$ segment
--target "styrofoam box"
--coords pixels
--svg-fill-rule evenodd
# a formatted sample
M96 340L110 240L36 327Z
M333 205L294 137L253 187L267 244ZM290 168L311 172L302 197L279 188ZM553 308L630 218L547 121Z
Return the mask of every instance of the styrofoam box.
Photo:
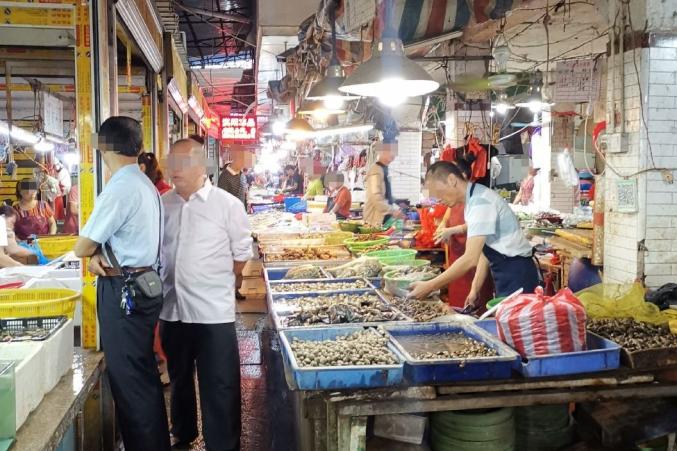
M4 343L0 344L0 360L16 360L15 373L16 411L16 429L18 430L25 421L28 416L40 403L45 393L44 386L41 379L44 373L45 363L43 356L44 345L40 342L20 342L16 343Z
M427 424L427 418L425 415L405 414L395 414L391 415L376 415L374 421L374 435L380 437L411 444L418 445L422 444Z
M79 292L82 290L82 280L78 277L76 278L55 278L33 279L29 280L22 288L24 289L31 288L61 288L70 289ZM82 304L80 299L76 303L74 318L74 323L77 327L82 325Z
M43 359L45 363L43 382L44 393L49 393L58 383L62 376L70 370L73 362L74 344L74 332L73 328L74 324L74 320L68 320L63 326L56 331L53 335L43 342L44 352Z

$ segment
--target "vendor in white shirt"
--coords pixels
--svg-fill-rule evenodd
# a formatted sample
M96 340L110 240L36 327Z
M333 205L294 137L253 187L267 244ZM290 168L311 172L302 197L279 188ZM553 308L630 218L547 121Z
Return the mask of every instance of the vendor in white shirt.
M203 433L207 450L239 450L240 430L240 365L235 323L235 286L246 261L252 258L252 243L250 227L242 202L227 192L212 185L206 175L206 159L203 147L191 138L175 142L168 157L169 174L175 188L163 196L165 226L162 252L164 295L164 305L160 316L162 344L168 359L168 368L171 384L171 410L172 435L177 446L188 446L198 435L194 373L197 368L202 413Z
M468 181L471 165L462 159L454 163L442 161L433 164L427 171L426 182L430 195L450 207L465 202L464 216L467 227L467 240L464 254L459 258L443 273L430 281L413 283L411 297L422 298L456 280L473 268L477 268L472 286L480 288L489 268L493 277L497 297L504 297L522 287L526 293L532 293L539 283L539 274L533 255L533 249L522 232L517 218L506 202L494 191L484 186ZM465 306L476 303L478 293L470 292Z

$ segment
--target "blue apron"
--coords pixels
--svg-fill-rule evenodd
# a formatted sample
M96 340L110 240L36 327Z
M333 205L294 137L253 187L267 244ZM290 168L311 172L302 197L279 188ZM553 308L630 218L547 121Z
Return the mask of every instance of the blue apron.
M483 254L488 260L495 287L496 297L504 297L511 294L518 289L523 288L525 293L533 293L540 281L538 268L533 257L514 256L512 257L504 255L485 244L483 250ZM475 187L475 183L472 184L470 192L470 197L472 197Z

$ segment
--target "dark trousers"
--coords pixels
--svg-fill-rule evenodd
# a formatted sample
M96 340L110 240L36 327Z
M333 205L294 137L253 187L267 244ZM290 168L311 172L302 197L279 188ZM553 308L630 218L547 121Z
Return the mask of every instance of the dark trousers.
M137 293L135 310L128 317L120 308L121 294L124 283L121 277L99 277L97 284L98 316L100 325L100 334L109 378L119 424L126 451L165 451L170 449L167 416L162 387L153 351L153 333L162 305L162 297L148 299Z
M196 398L194 376L196 367L199 387L204 440L208 451L222 451L239 450L240 444L241 420L240 368L238 342L234 323L210 324L202 324L162 321L160 325L162 344L167 356L167 362L171 385L171 412L172 434L181 441L189 442L198 437Z

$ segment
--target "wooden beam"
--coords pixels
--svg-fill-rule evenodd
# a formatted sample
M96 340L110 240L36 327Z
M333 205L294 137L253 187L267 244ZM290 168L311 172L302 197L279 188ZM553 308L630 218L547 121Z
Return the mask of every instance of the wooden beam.
M532 392L511 392L460 394L443 396L433 400L413 400L354 402L338 403L338 416L365 416L402 413L411 413L491 408L557 404L583 402L595 402L616 399L642 399L668 397L677 397L677 384L646 384L639 385L616 387L595 387L580 389L555 389Z

